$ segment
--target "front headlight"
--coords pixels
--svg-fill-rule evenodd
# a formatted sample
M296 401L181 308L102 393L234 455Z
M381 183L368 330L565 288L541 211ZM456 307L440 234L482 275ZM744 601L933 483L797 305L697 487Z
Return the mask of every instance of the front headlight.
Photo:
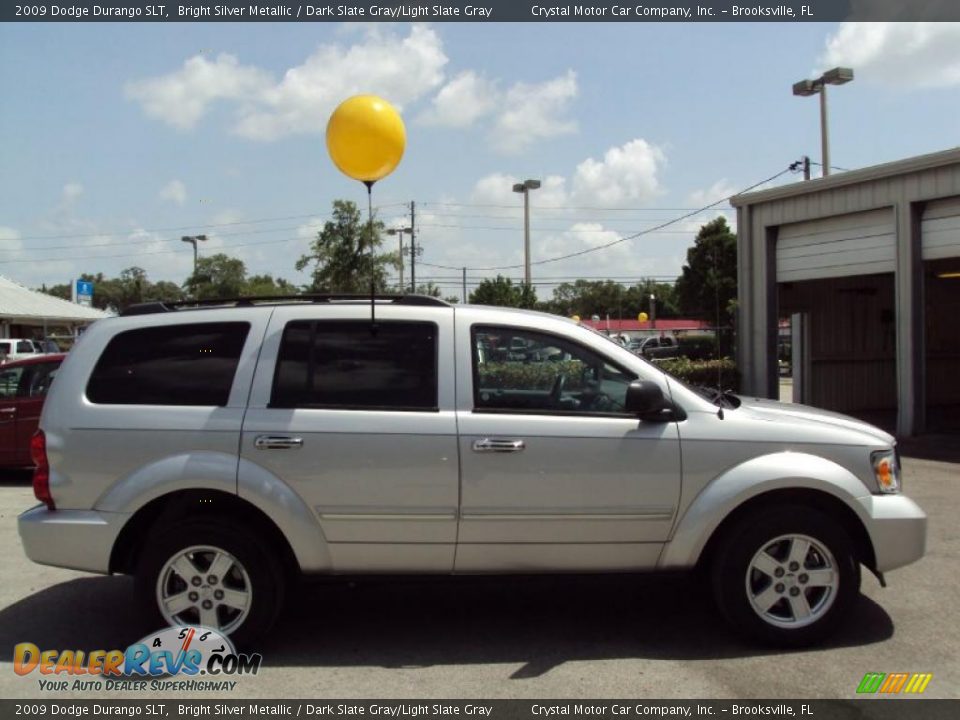
M898 493L901 488L901 484L899 458L894 450L886 450L872 453L871 458L873 470L878 487L881 493Z

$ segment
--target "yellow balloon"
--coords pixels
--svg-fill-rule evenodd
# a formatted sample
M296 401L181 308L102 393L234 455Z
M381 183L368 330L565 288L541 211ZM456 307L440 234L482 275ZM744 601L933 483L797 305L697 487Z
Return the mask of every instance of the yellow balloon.
M648 316L646 312L640 312L638 316L638 321L641 322L645 322L648 320Z
M326 142L329 155L338 169L351 178L368 183L372 183L390 174L399 164L405 149L405 128L402 118L393 106L383 99L373 95L358 95L345 100L334 111L329 119L326 131Z

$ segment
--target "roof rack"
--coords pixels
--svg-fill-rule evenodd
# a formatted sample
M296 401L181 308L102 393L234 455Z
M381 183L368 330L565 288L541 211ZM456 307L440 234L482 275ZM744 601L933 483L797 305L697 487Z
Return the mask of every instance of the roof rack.
M260 303L286 303L290 304L309 303L328 303L337 301L370 303L371 299L396 305L450 307L449 303L441 299L426 295L410 294L382 294L372 296L368 294L331 293L318 294L309 293L297 295L276 295L165 302L154 301L132 305L120 313L121 317L170 312L183 308L224 307L251 307Z

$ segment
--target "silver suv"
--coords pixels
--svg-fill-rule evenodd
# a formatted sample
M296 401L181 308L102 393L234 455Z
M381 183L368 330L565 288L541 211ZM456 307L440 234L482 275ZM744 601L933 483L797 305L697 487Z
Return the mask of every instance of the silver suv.
M815 642L836 626L858 597L861 564L878 575L915 561L925 553L926 516L901 490L899 461L892 436L855 419L802 406L705 393L674 378L603 336L560 316L488 307L451 305L418 295L358 299L316 295L295 300L237 301L214 308L149 304L92 325L65 361L44 407L40 430L33 439L35 507L18 518L26 554L35 562L95 572L135 574L138 601L155 623L206 625L248 642L271 626L281 606L285 587L301 573L574 573L704 569L723 615L743 630L766 641L794 645Z

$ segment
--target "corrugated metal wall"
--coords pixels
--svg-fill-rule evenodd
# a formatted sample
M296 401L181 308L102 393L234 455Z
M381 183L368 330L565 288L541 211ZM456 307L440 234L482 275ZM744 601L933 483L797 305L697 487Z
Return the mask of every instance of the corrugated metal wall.
M848 214L809 222L788 224L780 227L776 246L777 282L894 272L896 255L894 215L891 208L867 212Z
M808 316L810 346L810 395L804 400L817 407L861 415L865 412L890 411L896 409L896 337L894 319L894 275L888 274L818 280L781 284L779 301L781 313L806 312Z
M922 222L922 256L924 260L930 260L960 256L960 196L928 203L924 210Z

